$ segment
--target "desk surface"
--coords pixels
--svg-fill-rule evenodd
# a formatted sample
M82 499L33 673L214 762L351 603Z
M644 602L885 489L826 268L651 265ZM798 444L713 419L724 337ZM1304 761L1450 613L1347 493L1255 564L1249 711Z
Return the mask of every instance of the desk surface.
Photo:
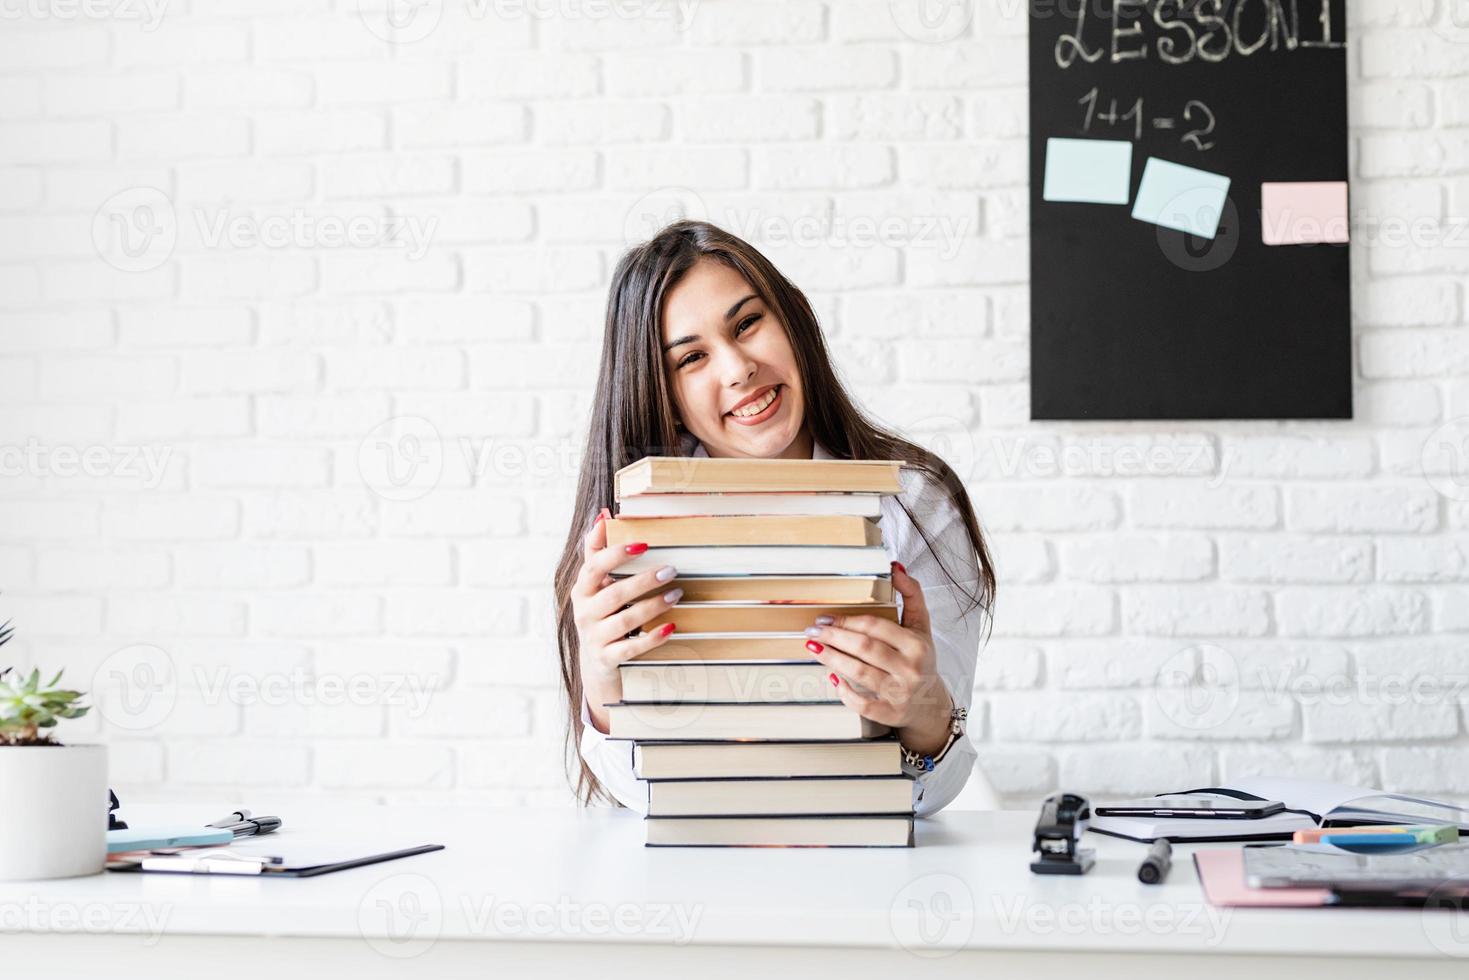
M921 956L951 950L1308 955L1312 956L1469 957L1469 922L1451 912L1402 910L1225 910L1204 903L1187 847L1176 848L1173 872L1164 886L1141 886L1134 876L1142 845L1088 835L1099 856L1094 871L1080 878L1038 877L1028 871L1031 813L946 812L919 823L917 848L895 850L747 849L646 849L639 817L626 811L398 807L339 807L286 815L288 828L273 837L281 848L332 840L342 825L370 850L410 843L444 843L445 851L311 879L122 874L49 882L0 883L0 932L148 933L154 937L200 935L350 938L402 954L417 946L458 940L706 945L745 945L906 949ZM133 806L125 814L136 827L162 817L203 821L219 814Z

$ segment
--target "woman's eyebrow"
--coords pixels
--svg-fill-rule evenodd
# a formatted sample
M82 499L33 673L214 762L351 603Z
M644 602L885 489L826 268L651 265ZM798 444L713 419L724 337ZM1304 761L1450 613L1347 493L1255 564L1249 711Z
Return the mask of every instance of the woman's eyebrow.
M695 342L700 338L696 335L688 335L678 338L664 345L662 350L666 353L676 347ZM725 320L727 321L737 315L742 306L751 299L756 298L757 294L751 293L742 298L732 305L725 315Z

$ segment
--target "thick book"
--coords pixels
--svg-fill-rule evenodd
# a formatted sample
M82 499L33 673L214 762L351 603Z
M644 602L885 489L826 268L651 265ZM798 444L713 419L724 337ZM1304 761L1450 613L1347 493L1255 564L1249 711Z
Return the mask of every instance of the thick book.
M882 534L879 524L868 518L849 516L766 516L618 518L606 521L607 544L612 548L643 541L653 547L688 546L781 545L826 546L881 546Z
M829 679L831 669L811 659L801 660L750 662L709 661L628 661L619 666L623 703L693 701L720 703L838 702L840 698Z
M881 517L881 495L865 493L805 493L768 492L764 493L696 493L644 494L630 497L619 502L618 517L732 516L783 515L843 515L874 518Z
M670 622L675 623L677 633L740 632L799 632L814 624L816 617L823 615L842 616L869 615L896 623L899 619L896 604L876 604L867 606L807 605L772 605L759 603L733 604L725 603L709 604L682 601L643 625L643 631L650 631Z
M663 643L634 658L632 662L673 661L788 661L794 659L809 659L809 652L805 648L806 636L801 632L757 633L721 633L713 633L680 635L676 633Z
M633 760L635 776L644 779L696 779L822 776L895 776L903 774L901 746L894 738L849 742L634 742Z
M899 816L763 817L650 817L645 819L645 846L696 846L719 847L761 846L814 847L913 847L913 817Z
M617 566L611 573L614 577L624 577L666 565L673 565L681 576L704 575L727 576L743 574L786 575L871 575L891 574L891 560L882 546L824 546L738 545L734 546L691 546L653 547Z
M895 602L890 573L879 576L796 576L740 575L725 577L681 576L672 582L659 584L642 595L654 595L676 587L684 589L683 602L758 602L770 604L806 605L819 604L847 605Z
M715 704L691 702L659 703L618 703L609 704L609 737L616 739L657 740L854 740L880 737L892 731L889 727L864 718L842 703Z
M709 457L646 457L617 471L615 475L615 496L618 501L640 494L687 493L828 492L899 494L904 490L899 476L902 461L785 459L756 459Z
M648 816L776 816L912 814L912 778L903 775L894 777L815 777L760 779L708 779L648 781Z

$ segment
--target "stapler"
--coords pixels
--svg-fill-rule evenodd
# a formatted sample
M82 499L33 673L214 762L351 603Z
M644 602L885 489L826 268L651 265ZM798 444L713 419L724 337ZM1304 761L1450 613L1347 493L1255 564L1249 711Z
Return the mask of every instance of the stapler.
M1043 803L1034 833L1033 852L1040 856L1029 865L1032 872L1038 874L1081 875L1090 870L1094 863L1094 849L1081 849L1078 844L1089 823L1091 812L1089 801L1081 795L1069 793L1057 793L1048 797Z

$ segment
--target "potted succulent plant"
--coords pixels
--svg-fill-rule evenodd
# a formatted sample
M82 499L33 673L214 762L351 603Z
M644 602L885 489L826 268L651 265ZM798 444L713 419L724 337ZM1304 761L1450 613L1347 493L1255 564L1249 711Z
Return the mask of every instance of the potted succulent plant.
M0 671L0 880L58 878L100 873L105 865L108 791L106 747L101 745L62 745L50 733L60 720L80 717L88 711L79 692L59 688L60 673L43 685L39 670L23 676L8 668ZM0 626L0 647L9 640L14 631L8 623Z

